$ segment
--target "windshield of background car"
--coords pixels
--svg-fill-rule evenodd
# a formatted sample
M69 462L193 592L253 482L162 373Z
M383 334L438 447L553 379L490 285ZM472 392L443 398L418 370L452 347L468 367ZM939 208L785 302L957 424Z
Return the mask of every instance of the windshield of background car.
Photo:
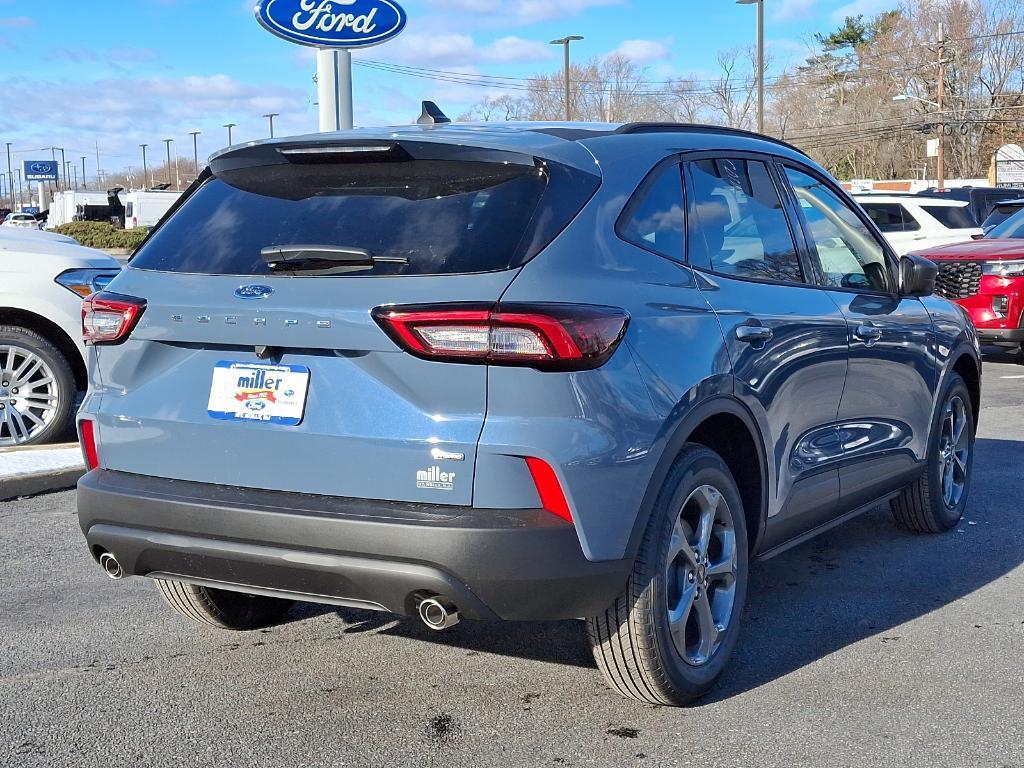
M1000 224L987 231L985 238L1024 238L1024 210L1019 210Z
M968 205L958 206L945 206L921 204L921 209L935 219L946 228L954 229L977 228L978 225Z

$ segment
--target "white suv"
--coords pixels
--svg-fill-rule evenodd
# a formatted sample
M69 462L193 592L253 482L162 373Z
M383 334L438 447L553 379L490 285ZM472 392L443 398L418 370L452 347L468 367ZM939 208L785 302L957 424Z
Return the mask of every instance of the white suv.
M974 219L967 202L909 195L858 194L853 196L879 228L898 255L931 247L967 241L984 233Z
M64 238L24 229L0 229L0 447L46 442L62 434L70 423L78 392L86 388L84 349L81 339L81 299L106 285L120 271L118 262L101 251L86 248Z

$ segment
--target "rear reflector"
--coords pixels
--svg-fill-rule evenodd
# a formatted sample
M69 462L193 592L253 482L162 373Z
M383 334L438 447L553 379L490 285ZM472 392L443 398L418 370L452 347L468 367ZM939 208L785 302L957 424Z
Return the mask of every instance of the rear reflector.
M85 299L82 306L82 324L83 340L88 344L117 344L126 340L141 316L146 306L146 301L137 298L108 292L100 292Z
M542 505L545 510L567 521L572 522L572 514L556 474L551 466L541 459L534 457L526 457L525 459L541 500Z
M94 428L94 422L91 420L84 419L79 422L80 441L87 469L90 470L96 469L99 465L99 461Z
M423 358L441 361L503 365L523 365L546 370L584 370L598 367L609 359L624 335L629 316L621 309L586 305L554 304L522 305L515 304L481 305L441 305L378 307L373 312L374 318L395 342L408 352Z

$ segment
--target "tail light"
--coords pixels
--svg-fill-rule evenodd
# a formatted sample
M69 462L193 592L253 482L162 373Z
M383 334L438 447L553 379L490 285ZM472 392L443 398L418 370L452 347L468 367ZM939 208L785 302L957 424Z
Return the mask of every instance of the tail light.
M90 470L96 469L99 465L98 451L95 434L94 423L92 420L84 419L79 422L80 441L87 469Z
M628 322L628 315L620 309L587 305L553 304L522 305L518 304L480 305L476 304L377 307L372 315L383 329L400 347L419 357L438 361L528 366L544 370L584 370L598 367L610 358L624 335Z
M108 292L99 292L85 299L82 306L82 321L83 339L88 344L116 344L125 341L134 328L146 307L146 300Z
M547 511L569 522L573 521L572 514L557 476L551 466L543 460L535 457L526 457L525 460L540 497L543 508Z

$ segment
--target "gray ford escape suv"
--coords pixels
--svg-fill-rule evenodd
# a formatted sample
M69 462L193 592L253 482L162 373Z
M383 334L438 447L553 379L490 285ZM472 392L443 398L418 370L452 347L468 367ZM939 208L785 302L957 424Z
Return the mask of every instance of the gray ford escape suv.
M788 144L739 131L690 125L523 124L403 127L273 140L223 150L110 286L83 305L92 383L78 422L89 470L79 484L79 516L91 552L111 577L149 576L172 607L194 620L228 629L248 629L280 620L296 599L420 616L433 629L471 619L586 619L596 661L614 690L649 703L682 704L710 690L736 642L751 560L775 554L880 502L890 502L897 522L915 531L941 532L957 524L968 498L980 385L978 345L964 311L932 294L935 267L919 257L896 259L871 221L826 173Z

